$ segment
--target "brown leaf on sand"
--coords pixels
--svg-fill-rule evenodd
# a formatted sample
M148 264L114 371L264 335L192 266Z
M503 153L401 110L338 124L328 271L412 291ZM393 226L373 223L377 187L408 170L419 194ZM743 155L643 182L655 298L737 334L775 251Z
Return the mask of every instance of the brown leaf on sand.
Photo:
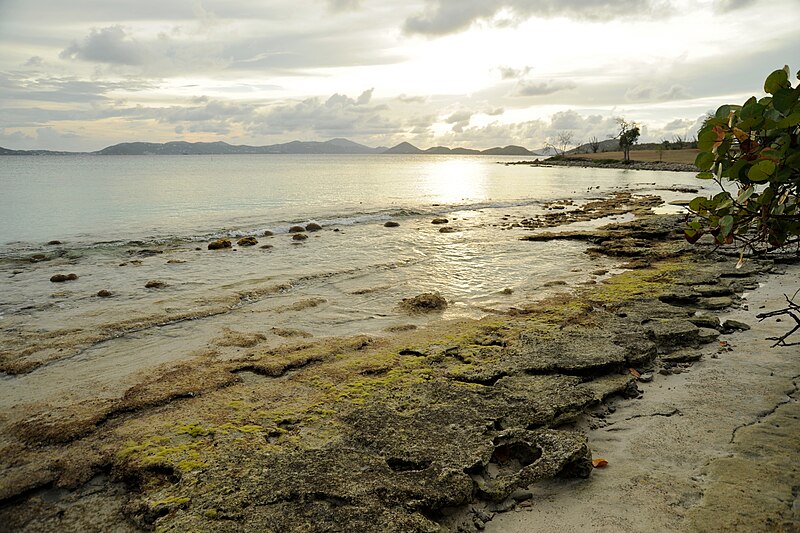
M592 464L594 468L602 468L608 465L608 461L604 459L600 458L598 458L592 460Z
M641 375L635 368L629 368L628 370L629 372L634 378L638 379L642 376Z

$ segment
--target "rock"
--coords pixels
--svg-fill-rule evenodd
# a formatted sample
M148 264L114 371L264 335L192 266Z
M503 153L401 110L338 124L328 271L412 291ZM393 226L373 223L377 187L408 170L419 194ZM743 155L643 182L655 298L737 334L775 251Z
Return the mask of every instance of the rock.
M667 363L685 363L697 361L703 356L699 351L690 349L682 349L668 354L662 355L661 360ZM677 373L672 369L671 373Z
M297 233L293 235L292 238L295 241L302 241L308 239L308 235L301 233Z
M288 232L291 233L298 233L306 231L304 230L306 229L302 226L293 226L289 228Z
M313 223L310 223L305 226L305 230L309 232L313 232L318 231L322 229L322 226L316 223L312 222Z
M47 256L44 254L35 254L29 257L29 259L31 263L35 263L42 262L48 260Z
M97 296L103 298L107 298L112 296L112 295L111 291L104 289L99 291L98 290Z
M542 287L564 286L568 284L565 281L561 280L552 280L554 281L549 281L544 283Z
M273 232L269 230L265 230L263 233L264 238L265 237L269 237L274 235L274 233Z
M713 310L720 310L729 307L733 304L732 298L727 296L716 297L702 298L698 299L695 305L700 308L704 309Z
M167 261L167 264L182 264L187 262L185 260L171 259Z
M230 240L226 239L218 239L208 244L208 250L215 250L220 249L231 248L232 244Z
M53 275L50 279L51 282L57 283L76 280L79 279L77 275L73 273L68 274L59 274Z
M608 270L604 269L599 269L592 271L592 275L600 276L604 275L608 273Z
M638 378L640 382L649 383L647 382L652 382L654 377L652 372L645 372L647 373L642 373L639 378Z
M698 333L698 339L700 343L706 344L715 341L719 337L720 333L717 329L711 328L700 327Z
M167 287L167 285L165 282L158 280L150 280L145 284L145 288L151 289L152 288L159 289Z
M259 247L262 249L272 249L273 247L273 245L265 244L267 245L263 245Z
M510 498L518 502L526 501L533 498L533 492L526 489L517 489L511 493Z
M514 293L513 289L509 288L505 288L498 292L505 295L510 295Z
M390 228L395 227L399 227L400 225L398 222L394 221L387 221L386 223L385 221L384 227Z
M137 251L128 250L128 254L135 254L144 257L150 257L165 253L161 250L155 249L141 249Z
M401 301L400 306L403 309L408 312L415 313L423 313L444 310L447 306L447 300L437 292L433 292L431 293L423 293L411 298L406 298Z
M737 320L731 319L727 319L722 326L724 332L745 331L752 329L748 324Z
M52 240L48 242L47 241L47 245L59 245L63 244L61 241L57 240Z
M237 242L238 245L243 247L254 246L258 244L258 240L253 236L247 236L239 239Z
M718 329L720 326L720 321L718 317L712 315L704 314L699 314L701 315L693 316L686 319L698 327Z
M445 224L446 224L450 221L446 218L440 217L435 217L431 222L432 224L436 225Z
M442 233L453 233L457 231L456 228L451 227L447 226L449 227L443 227L439 229L439 232Z
M645 325L646 330L648 334L658 347L659 352L669 352L684 346L692 346L698 344L699 328L687 320L679 319L657 319Z

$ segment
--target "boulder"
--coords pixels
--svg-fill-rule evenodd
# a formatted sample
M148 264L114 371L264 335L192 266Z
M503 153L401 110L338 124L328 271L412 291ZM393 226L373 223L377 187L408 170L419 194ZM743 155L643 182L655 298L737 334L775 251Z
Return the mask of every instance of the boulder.
M269 230L265 230L263 233L263 236L268 237L273 236L274 234L273 232Z
M430 222L433 224L438 225L442 224L446 224L450 221L446 218L440 217L436 217Z
M255 237L251 236L247 236L239 239L237 242L238 245L243 247L250 246L254 246L258 244L258 240Z
M297 233L293 235L292 238L295 241L302 241L308 239L308 235L301 233Z
M398 222L394 221L387 221L386 223L385 221L384 227L390 228L395 227L399 227L400 225Z
M306 229L302 226L293 226L289 228L288 232L291 233L298 233L306 231L304 230Z
M57 240L52 240L48 242L47 241L47 245L59 245L63 244L61 241Z
M151 289L152 288L159 289L164 288L168 285L164 282L159 280L150 280L145 284L145 288Z
M313 223L310 223L305 226L305 230L309 232L313 232L318 231L322 229L322 226L316 223L312 222Z
M57 283L75 280L79 277L73 273L68 274L59 274L53 275L50 279L51 282Z
M215 250L220 249L231 248L232 244L230 240L226 239L218 239L208 244L208 250Z
M111 291L104 289L102 289L96 294L98 297L105 298L111 297L112 295Z
M443 227L439 229L439 232L442 233L453 233L457 231L456 228L451 227L447 226L448 227Z

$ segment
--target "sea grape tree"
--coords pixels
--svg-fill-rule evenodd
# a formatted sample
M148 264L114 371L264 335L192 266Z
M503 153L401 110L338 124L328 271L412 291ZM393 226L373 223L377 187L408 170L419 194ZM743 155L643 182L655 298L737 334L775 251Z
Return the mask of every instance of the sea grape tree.
M698 134L698 155L694 164L701 170L697 178L717 181L722 192L710 197L696 197L688 206L694 216L685 230L686 239L692 243L709 233L717 245L734 244L739 246L742 258L747 253L759 254L800 244L800 85L792 87L788 66L771 73L766 79L763 90L769 95L760 98L752 97L741 105L724 105L705 121Z
M640 127L634 122L629 122L622 118L618 118L616 119L619 131L616 137L618 139L620 148L623 152L623 161L630 161L630 152L631 148L637 141L640 135Z

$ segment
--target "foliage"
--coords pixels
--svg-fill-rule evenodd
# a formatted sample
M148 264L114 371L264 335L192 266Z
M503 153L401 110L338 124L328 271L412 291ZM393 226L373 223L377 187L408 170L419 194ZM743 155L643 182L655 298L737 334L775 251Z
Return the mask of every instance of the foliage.
M634 122L629 122L622 118L616 118L619 129L619 132L616 137L619 141L620 148L623 152L623 161L630 161L630 149L637 141L640 135L640 130L638 125Z
M696 197L688 206L695 216L685 231L687 241L694 243L705 234L711 234L718 245L738 243L743 257L746 252L758 253L767 252L800 242L800 205L798 201L800 190L800 85L793 88L789 78L789 68L785 68L769 74L763 88L769 95L758 99L751 97L742 105L723 105L703 125L698 136L699 153L694 164L701 170L697 178L716 180L722 191L710 198ZM736 186L734 191L726 190L726 184Z

